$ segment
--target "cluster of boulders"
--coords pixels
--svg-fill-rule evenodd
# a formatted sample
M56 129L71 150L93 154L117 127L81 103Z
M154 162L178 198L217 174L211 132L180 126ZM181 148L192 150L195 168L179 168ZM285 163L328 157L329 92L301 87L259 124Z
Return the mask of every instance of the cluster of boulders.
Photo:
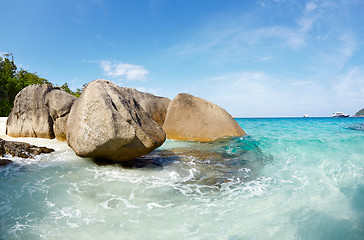
M130 160L147 154L162 145L167 138L176 140L209 142L220 138L245 135L244 131L234 119L225 110L214 104L203 99L184 93L178 94L174 100L141 92L131 88L120 87L107 80L95 80L87 85L78 99L59 88L47 85L32 85L25 88L17 95L13 109L7 120L6 132L9 136L18 137L31 137L56 138L60 140L65 140L78 156L99 159L106 159L117 162Z
M56 138L60 140L66 140L65 131L69 112L74 102L77 98L67 93L60 88L45 84L43 85L31 85L25 88L17 94L14 102L14 106L8 117L6 128L6 134L13 137L25 137Z

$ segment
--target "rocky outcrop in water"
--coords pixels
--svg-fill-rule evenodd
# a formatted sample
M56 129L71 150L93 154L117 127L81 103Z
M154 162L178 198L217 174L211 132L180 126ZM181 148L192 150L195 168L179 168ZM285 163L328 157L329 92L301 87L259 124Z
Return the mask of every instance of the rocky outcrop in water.
M362 109L356 113L353 117L364 117L364 109Z
M42 85L37 84L28 86L18 93L15 99L13 108L8 118L6 126L6 134L13 137L34 137L47 138L51 139L55 137L60 140L65 140L65 124L72 105L76 98L57 87L54 87L46 84Z
M88 85L74 104L69 115L67 125L67 143L75 152L79 157L102 158L118 162L130 160L147 154L163 144L166 136L163 130L140 105L135 98L130 95L125 93L120 87L106 80L96 80L88 84Z
M152 94L144 92L137 91L136 89L123 87L122 86L121 91L122 95L125 96L129 95L128 98L134 98L140 105L153 119L155 121L161 126L163 126L163 125L168 107L171 101L170 99L163 97L156 96Z
M10 160L6 159L0 159L0 167L2 167L6 166L11 163L14 163Z
M20 142L10 141L6 141L0 138L0 157L2 157L7 154L9 154L14 157L29 158L33 158L37 155L39 155L43 153L50 153L54 151L54 149L52 149L45 147L40 147L26 143Z
M206 142L213 141L219 138L237 136L241 136L246 134L240 126L232 117L229 113L217 105L200 98L185 93L181 93L176 96L169 105L165 121L163 127L168 139Z

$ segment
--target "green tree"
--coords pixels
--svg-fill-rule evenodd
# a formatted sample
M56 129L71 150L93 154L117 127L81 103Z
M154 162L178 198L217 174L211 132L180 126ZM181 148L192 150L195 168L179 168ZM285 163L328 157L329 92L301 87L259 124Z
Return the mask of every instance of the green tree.
M4 58L0 56L0 98L3 99L8 97L7 92L7 85L15 75L17 69L13 60L13 56L9 54L5 54L4 57ZM10 58L11 56L11 60Z
M72 93L74 92L72 91L71 91L67 83L64 83L60 88L67 92L68 93L74 95Z
M76 92L75 92L74 96L79 97L84 89L88 84L87 83L83 84L84 85L80 88L77 88Z
M17 69L13 59L13 56L10 54L5 54L4 57L0 56L0 116L7 116L8 114L11 110L13 106L12 102L9 98L9 90L8 88L10 83L14 77Z
M23 69L18 70L14 62L14 58L12 54L4 54L2 57L0 54L0 116L8 116L13 106L16 95L24 88L29 85L36 84L45 84L54 85L46 79L40 77L35 73L29 72ZM84 88L88 84L84 84L81 88L77 88L76 92L72 91L66 82L60 88L73 95L79 97Z
M87 84L84 84L81 88L77 88L77 90L75 92L70 89L67 83L64 83L60 88L67 92L68 93L78 98L81 94L83 90Z
M36 84L47 84L54 85L46 79L40 77L35 73L31 73L25 70L21 69L18 72L16 66L14 62L13 54L4 54L2 58L0 55L0 116L8 116L13 106L13 103L17 94L25 87L29 85Z

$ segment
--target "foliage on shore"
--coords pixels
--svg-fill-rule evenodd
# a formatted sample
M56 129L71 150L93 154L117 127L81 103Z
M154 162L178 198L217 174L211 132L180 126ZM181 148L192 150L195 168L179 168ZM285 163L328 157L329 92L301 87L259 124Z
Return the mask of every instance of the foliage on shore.
M29 85L36 84L44 84L55 85L48 80L38 76L37 73L32 73L25 70L21 68L19 71L14 61L14 58L12 54L4 54L2 57L0 54L0 117L4 117L9 115L13 107L13 103L17 94L24 88ZM78 89L74 92L69 88L67 83L64 83L61 88L67 92L77 97L79 97L85 85L80 89Z

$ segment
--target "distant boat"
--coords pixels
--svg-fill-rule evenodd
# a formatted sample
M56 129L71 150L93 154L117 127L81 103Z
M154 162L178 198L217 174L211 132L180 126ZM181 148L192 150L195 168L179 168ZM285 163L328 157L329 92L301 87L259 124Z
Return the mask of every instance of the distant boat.
M302 117L307 118L310 116L307 114L306 114Z
M349 114L345 114L342 112L335 112L337 113L333 113L332 116L332 117L337 118L346 118L350 116Z

